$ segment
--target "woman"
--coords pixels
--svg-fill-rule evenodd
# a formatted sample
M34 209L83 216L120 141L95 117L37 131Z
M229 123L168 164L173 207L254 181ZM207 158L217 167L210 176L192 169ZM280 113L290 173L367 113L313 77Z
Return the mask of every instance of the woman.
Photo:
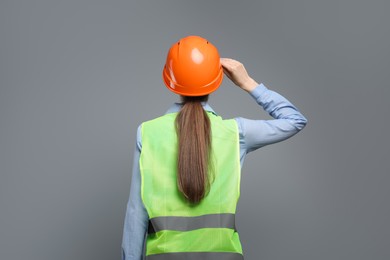
M176 103L161 117L142 123L138 128L130 195L125 218L122 245L122 260L141 260L145 245L145 255L148 260L204 259L223 260L244 259L239 236L235 226L235 212L240 193L240 170L246 154L263 146L284 140L296 134L305 127L307 120L287 99L251 78L241 63L232 59L220 58L217 49L205 39L197 36L189 36L181 39L170 48L163 72L164 82L167 88L181 97L181 103ZM216 90L221 83L224 74L237 86L249 93L259 105L272 116L274 120L253 120L238 118L223 120L207 103L208 95Z

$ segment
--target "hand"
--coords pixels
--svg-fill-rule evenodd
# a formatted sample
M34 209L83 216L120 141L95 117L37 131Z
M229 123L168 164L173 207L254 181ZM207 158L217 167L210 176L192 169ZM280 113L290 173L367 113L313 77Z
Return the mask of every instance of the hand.
M228 58L220 58L220 61L223 68L223 70L226 76L236 85L242 89L248 92L249 92L258 86L259 84L249 76L243 64L236 60Z

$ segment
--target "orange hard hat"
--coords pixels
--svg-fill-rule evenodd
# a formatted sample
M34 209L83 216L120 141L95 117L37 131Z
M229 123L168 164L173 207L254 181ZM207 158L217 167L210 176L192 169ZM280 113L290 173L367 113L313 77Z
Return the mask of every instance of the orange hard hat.
M220 61L220 57L217 48L206 39L198 36L187 36L174 43L169 50L163 72L163 80L168 89L177 94L185 96L199 96L206 95L216 90L222 82L223 76L223 70Z

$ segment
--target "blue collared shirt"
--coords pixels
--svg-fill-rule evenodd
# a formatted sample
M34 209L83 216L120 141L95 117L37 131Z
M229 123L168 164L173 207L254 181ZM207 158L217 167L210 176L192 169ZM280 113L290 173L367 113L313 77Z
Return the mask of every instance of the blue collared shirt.
M282 141L291 137L304 128L307 123L307 119L302 115L294 105L285 98L276 92L269 89L262 83L249 93L255 100L268 114L274 118L270 120L252 120L240 117L235 118L238 124L240 147L240 162L242 167L246 154L266 145ZM122 243L122 260L139 260L143 259L144 249L145 244L144 240L147 233L148 223L149 218L144 205L141 199L141 179L139 167L139 158L142 147L140 125L137 130L137 140L134 155L133 167L130 193L125 216ZM178 112L181 107L180 103L175 103L170 107L166 113ZM201 104L205 110L216 114L216 112L205 102Z

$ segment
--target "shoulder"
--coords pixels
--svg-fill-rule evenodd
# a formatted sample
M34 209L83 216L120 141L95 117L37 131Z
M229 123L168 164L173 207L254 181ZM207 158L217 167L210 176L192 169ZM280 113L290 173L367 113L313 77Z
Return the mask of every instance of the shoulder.
M151 137L160 136L166 134L171 134L174 130L175 132L175 126L174 122L176 118L177 114L178 113L169 113L162 116L149 120L143 122L138 126L137 133L137 138L141 139L143 136L144 138Z
M209 112L209 116L212 127L212 128L216 128L220 130L217 131L230 132L238 132L239 130L237 122L235 119L224 119L220 116L213 113Z
M157 125L157 126L166 122L169 122L175 119L177 114L178 113L167 113L167 114L142 122L140 126L138 127L144 128L142 127L147 127Z

